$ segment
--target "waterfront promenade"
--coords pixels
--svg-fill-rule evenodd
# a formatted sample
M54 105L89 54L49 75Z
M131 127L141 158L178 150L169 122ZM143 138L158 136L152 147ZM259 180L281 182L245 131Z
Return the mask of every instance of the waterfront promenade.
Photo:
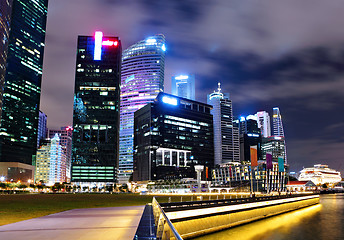
M100 239L105 240L109 239L114 240L133 239L143 211L144 206L129 206L127 207L116 207L84 209L75 209L46 216L23 221L11 224L0 226L0 239L13 240L24 239L28 240L41 239L48 239L53 240L57 239L70 240L74 240L78 239L83 240Z

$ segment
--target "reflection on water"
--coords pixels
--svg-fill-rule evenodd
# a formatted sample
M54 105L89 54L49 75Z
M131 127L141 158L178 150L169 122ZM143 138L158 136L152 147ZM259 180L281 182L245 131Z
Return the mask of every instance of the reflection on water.
M332 194L330 195L322 195L320 200L321 204L320 204L277 216L258 221L202 237L196 238L198 240L208 240L212 239L221 240L229 239L238 240L299 240L315 240L319 239L332 240L344 240L344 194Z

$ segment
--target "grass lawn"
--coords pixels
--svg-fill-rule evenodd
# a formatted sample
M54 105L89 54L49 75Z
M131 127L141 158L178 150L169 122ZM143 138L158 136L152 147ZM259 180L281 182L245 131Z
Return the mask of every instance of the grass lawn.
M81 208L110 207L144 205L147 203L152 201L152 196L133 194L12 194L8 195L0 195L0 225L3 225L29 219L43 216L72 209ZM159 197L159 201L164 202L168 201L168 197ZM172 201L176 201L176 197L172 197Z
M0 194L0 226L7 224L29 219L43 216L63 211L79 208L113 207L130 206L144 205L152 201L153 196L149 195L129 194L97 194L92 194ZM169 201L169 197L171 197L171 202L190 201L196 201L196 196L183 196L182 200L180 195L167 196L165 195L157 198L160 203ZM204 200L217 199L217 196L211 195L213 196L204 195ZM236 197L232 195L231 198ZM222 194L220 197L224 197Z

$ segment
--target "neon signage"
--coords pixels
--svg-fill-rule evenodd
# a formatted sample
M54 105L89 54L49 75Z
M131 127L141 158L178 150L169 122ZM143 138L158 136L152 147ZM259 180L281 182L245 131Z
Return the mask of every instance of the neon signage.
M101 60L102 48L102 46L118 46L118 41L106 40L103 41L103 33L100 31L96 31L95 34L95 38L94 55L94 60Z
M98 31L96 32L95 33L95 41L94 56L94 60L101 60L102 44L103 33L99 31Z
M118 45L118 41L113 41L107 40L102 42L102 46L117 46Z

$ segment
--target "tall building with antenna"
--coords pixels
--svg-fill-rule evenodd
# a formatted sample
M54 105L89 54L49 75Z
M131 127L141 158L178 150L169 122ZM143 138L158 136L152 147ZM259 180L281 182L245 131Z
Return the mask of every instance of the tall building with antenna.
M239 129L233 126L233 118L232 101L230 100L229 93L222 93L220 83L218 83L218 89L212 93L208 95L207 99L207 103L213 106L211 113L213 114L214 134L214 164L217 165L230 162L240 162L240 150L239 133Z
M127 183L133 172L133 156L134 134L134 112L145 106L145 105L154 101L158 94L164 90L164 78L165 56L166 47L165 46L165 37L161 33L142 40L123 51L122 58L121 81L120 131L120 143L119 150L120 154L119 159L119 172L118 179L119 183Z

